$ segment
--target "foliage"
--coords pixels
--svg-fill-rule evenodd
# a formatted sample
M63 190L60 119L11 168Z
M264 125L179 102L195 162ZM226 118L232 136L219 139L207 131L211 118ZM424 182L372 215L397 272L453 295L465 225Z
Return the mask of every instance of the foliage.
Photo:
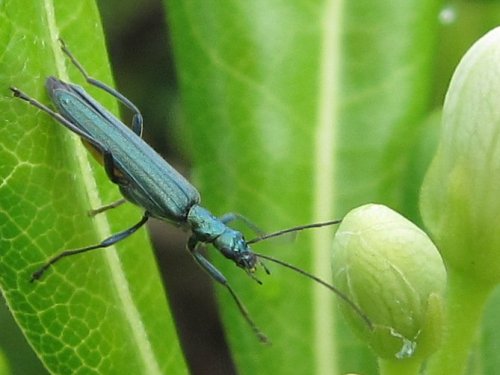
M382 203L419 224L419 191L438 142L439 111L450 74L465 49L498 20L493 19L499 6L492 2L468 2L441 9L442 2L435 0L395 2L359 0L348 1L250 1L164 0L179 82L182 107L182 147L189 152L193 166L192 179L201 192L204 205L217 215L233 210L247 216L267 231L340 217L366 203ZM138 220L141 211L128 206L95 219L84 216L87 210L118 198L117 191L75 138L42 113L11 97L8 87L14 85L45 103L49 102L42 85L49 74L81 83L83 79L61 54L56 40L60 35L92 75L106 82L111 81L97 9L92 1L56 1L0 0L0 104L3 116L0 139L0 215L0 286L11 311L33 350L51 373L182 373L186 371L155 264L143 232L133 236L115 249L84 255L57 265L39 284L29 284L29 277L39 264L58 251L94 243ZM243 300L255 321L273 342L268 346L259 345L223 287L218 290L227 334L238 369L243 374L306 374L377 373L377 361L366 345L354 337L336 309L335 297L319 286L268 263L272 275L257 274L264 283L261 287L217 254L210 254ZM254 249L283 259L327 280L332 280L331 259L332 230L324 229L301 233L293 243L275 241L256 245ZM489 301L481 338L472 350L465 344L464 359L470 351L468 374L494 374L498 361L496 353L498 297ZM449 241L440 234L448 228L433 225L441 210L431 199L439 195L428 186L448 186L434 169L434 176L427 179L427 217L423 216L439 250ZM488 293L474 294L475 284L461 277L455 287L477 297L476 313L478 322ZM116 108L111 98L98 90L88 89L106 108ZM145 96L164 110L167 101L143 90ZM111 14L136 13L119 3ZM154 78L151 87L163 79L149 73L142 62L143 71ZM475 219L468 219L459 230L467 229ZM382 365L380 371L389 373L395 369ZM494 211L489 224L496 222Z

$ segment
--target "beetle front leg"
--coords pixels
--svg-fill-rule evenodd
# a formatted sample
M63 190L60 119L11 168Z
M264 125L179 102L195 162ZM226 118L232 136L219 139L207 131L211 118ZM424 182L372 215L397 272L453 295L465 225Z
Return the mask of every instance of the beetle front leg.
M228 282L225 276L207 259L203 255L198 249L202 246L195 236L192 236L188 241L188 249L196 261L210 276L213 279L225 287L226 287L241 313L260 341L267 344L270 340L267 337L257 326L250 316L246 308Z

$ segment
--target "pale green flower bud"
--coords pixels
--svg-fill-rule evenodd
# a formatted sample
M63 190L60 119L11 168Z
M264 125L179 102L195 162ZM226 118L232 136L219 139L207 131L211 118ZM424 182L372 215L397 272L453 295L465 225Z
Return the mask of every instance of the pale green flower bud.
M500 28L497 28L479 40L466 54L456 70L449 87L444 106L442 128L438 151L423 184L421 199L421 210L426 227L429 229L447 264L455 270L493 286L500 281L500 232L499 228L500 216Z
M342 290L350 300L354 302L372 323L371 327L351 308L345 304L342 308L345 316L354 329L374 350L380 357L394 360L418 356L424 358L436 349L441 336L442 326L442 296L446 282L446 272L438 251L426 234L405 218L385 206L370 204L353 210L344 218L334 238L333 255L334 284Z

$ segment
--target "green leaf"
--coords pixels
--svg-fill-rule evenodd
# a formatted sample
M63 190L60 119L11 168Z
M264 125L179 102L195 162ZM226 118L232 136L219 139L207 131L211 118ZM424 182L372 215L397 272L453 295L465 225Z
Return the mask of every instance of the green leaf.
M419 128L427 114L432 80L432 60L439 0L396 2L359 0L346 2L334 1L237 1L166 1L183 101L193 151L194 181L201 191L204 204L218 215L228 211L236 211L250 218L267 232L294 225L342 217L350 208L375 201L416 213L418 184L407 185L408 167L414 163L412 152L418 142ZM255 320L273 341L272 347L262 347L253 336L224 289L220 289L225 325L241 373L311 373L374 372L374 360L337 320L332 295L308 281L270 264L272 275L257 274L265 286L256 285L231 264L214 254L215 261L241 296ZM297 265L327 280L331 279L330 260L331 230L318 230L311 233L302 233L294 244L256 244L255 250L268 253Z
M128 205L106 215L88 218L87 210L118 199L118 190L109 182L100 166L92 160L77 137L43 113L12 97L8 87L14 85L45 104L49 101L44 89L45 78L50 75L81 83L83 78L61 53L57 38L62 37L73 52L93 76L106 82L111 81L97 9L93 1L54 1L7 0L0 3L0 43L1 59L0 82L0 103L3 121L0 130L0 208L0 286L12 313L31 345L51 373L126 373L141 374L182 373L186 371L154 259L144 230L112 248L65 259L50 269L40 282L29 283L30 275L51 256L65 249L76 248L99 242L111 234L132 225L140 219L141 211ZM111 97L96 89L88 89L104 106L116 109L116 105Z
M8 361L3 351L0 351L0 374L3 375L8 375L12 374L12 373L9 366Z

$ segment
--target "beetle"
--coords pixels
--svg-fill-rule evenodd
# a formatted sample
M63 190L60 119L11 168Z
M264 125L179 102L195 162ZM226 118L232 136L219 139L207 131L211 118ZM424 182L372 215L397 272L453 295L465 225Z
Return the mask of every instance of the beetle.
M235 220L241 220L255 231L260 232L249 220L238 214L230 213L218 218L200 204L200 196L196 188L192 185L141 138L143 129L143 118L138 108L128 99L112 88L90 76L61 40L62 50L84 77L87 83L103 90L116 98L133 112L132 123L130 129L88 94L81 86L65 82L53 76L47 78L45 85L49 96L56 110L50 108L14 87L10 88L14 96L45 112L68 129L80 136L84 144L103 166L110 181L117 185L125 199L92 211L95 214L113 208L128 201L144 209L143 217L134 225L105 239L97 244L77 249L63 251L51 258L32 274L31 282L39 280L48 269L63 258L101 248L106 248L130 236L145 224L151 217L166 221L191 232L187 245L189 251L200 266L216 281L227 289L247 322L261 341L267 341L266 337L255 324L244 306L224 275L206 258L200 250L204 244L211 244L225 256L258 282L253 273L259 265L269 274L261 259L265 259L291 269L329 288L355 309L362 319L371 327L371 322L358 307L346 296L332 285L292 265L269 256L252 251L250 244L287 233L308 229L338 224L338 220L299 226L259 237L248 242L241 232L232 228L228 224Z

